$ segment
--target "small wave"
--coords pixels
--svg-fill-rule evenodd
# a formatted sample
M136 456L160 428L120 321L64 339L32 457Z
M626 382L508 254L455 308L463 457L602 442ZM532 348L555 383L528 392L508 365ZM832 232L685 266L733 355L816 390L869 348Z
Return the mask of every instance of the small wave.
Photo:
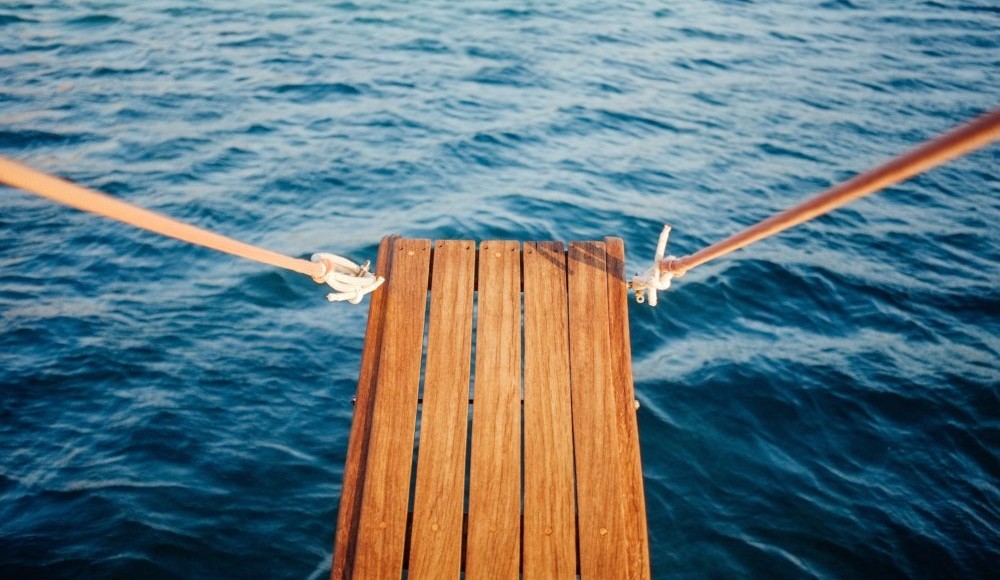
M278 443L266 442L257 442L256 445L262 447L273 449L279 451L297 459L307 464L311 465L317 463L317 458L311 455L301 452L284 445Z
M466 55L475 58L480 58L492 60L512 60L516 58L515 53L503 50L499 47L492 46L488 47L478 45L469 47L466 50Z
M491 14L507 19L526 19L537 14L537 11L526 9L502 8L504 9L493 10Z
M691 131L659 119L648 116L617 111L604 110L599 112L602 118L610 121L609 126L614 126L621 123L646 127L678 134Z
M25 18L12 14L0 14L0 26L19 23L32 23L37 22L37 20Z
M360 16L352 19L350 24L357 24L370 25L374 27L383 26L390 27L397 23L393 20L372 16Z
M621 34L596 34L591 37L592 42L596 44L616 44L630 46L641 46L640 42L625 35Z
M501 155L498 149L499 142L492 137L477 134L472 140L467 140L446 144L444 149L449 152L454 159L461 164L471 162L479 166L486 168L513 167L524 167L524 161L513 155Z
M131 75L143 73L149 70L145 67L117 67L101 66L93 70L91 74L95 77L110 76L118 76Z
M829 9L849 9L853 10L858 8L858 6L849 0L828 0L823 2L819 6L820 8Z
M95 14L73 19L68 21L67 24L79 26L105 26L121 22L121 19L107 14Z
M729 70L729 66L716 60L705 58L681 58L676 60L674 64L678 67L687 70L705 72L706 68L724 71Z
M307 576L307 580L318 580L318 579L326 576L332 565L332 554L327 554L319 561L315 569Z
M396 45L391 48L398 50L417 52L423 52L437 54L441 54L450 52L449 46L439 40L431 38L418 38L411 41Z
M600 82L594 83L591 86L603 93L616 94L623 94L626 92L619 86L614 85L606 82Z
M254 123L248 127L245 131L246 134L253 135L260 135L272 133L276 130L272 126L264 124L258 123Z
M746 35L740 33L689 27L680 28L680 32L687 38L708 40L721 43L734 43L747 40Z
M77 144L93 138L93 135L76 133L56 133L40 130L0 130L0 148L25 149L44 146L66 145Z
M71 319L76 319L93 316L99 316L108 312L106 305L99 304L91 300L78 299L76 300L65 300L58 303L50 304L30 302L23 305L10 307L1 312L0 316L8 321L20 318L33 320L62 318Z
M809 161L818 162L819 160L812 156L806 154L800 151L787 148L771 143L761 143L758 147L764 154L770 157L777 156L784 156Z
M162 10L162 13L172 17L200 16L218 14L217 10L207 6L192 5L180 7L171 7Z
M295 308L300 306L305 296L303 290L306 286L299 284L300 280L296 278L294 288L286 275L272 271L253 275L231 288L223 290L229 301L242 301L259 306L269 308Z
M272 46L289 41L289 36L282 34L266 34L242 40L219 43L217 46L224 48L256 48Z
M279 85L271 89L276 94L289 95L295 98L296 102L305 103L317 102L333 96L357 96L362 94L362 90L351 84L336 82L330 83L292 83Z
M467 79L480 84L510 86L523 88L543 85L542 80L526 67L519 65L499 67L490 66L481 68L474 74Z
M565 122L552 127L548 130L555 134L573 134L586 135L601 131L612 131L634 136L639 136L658 133L683 134L693 132L689 129L646 114L641 114L637 112L619 111L604 109L589 109L581 107L570 107L563 112L570 118Z
M190 487L177 482L165 481L150 481L118 479L112 479L110 480L85 480L73 482L61 487L61 491L87 491L107 489L121 489L178 488L184 489ZM200 488L198 492L205 492L204 488Z

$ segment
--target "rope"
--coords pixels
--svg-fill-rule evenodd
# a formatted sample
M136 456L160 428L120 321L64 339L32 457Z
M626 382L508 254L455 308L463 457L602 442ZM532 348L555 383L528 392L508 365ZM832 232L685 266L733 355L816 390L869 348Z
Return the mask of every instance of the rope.
M1000 138L1000 107L917 147L908 152L752 226L693 254L678 258L670 256L663 258L659 247L655 261L660 272L660 281L665 274L675 278L684 275L687 271L746 246L827 213L861 197L874 193L990 144ZM646 279L640 276L637 294L647 291ZM655 306L655 293L649 302Z
M668 290L675 275L669 272L664 272L658 264L663 260L671 229L670 225L665 225L660 235L652 266L641 274L634 276L630 283L630 288L635 291L636 301L641 304L648 299L649 305L655 307L658 302L657 292ZM673 256L669 256L665 259L677 259Z
M382 282L382 278L376 277L368 271L368 262L362 267L342 257L331 254L316 254L311 261L291 257L244 243L167 217L34 169L0 156L0 183L49 199L76 209L100 215L148 231L243 258L310 276L315 282L328 284L338 292L328 295L329 300L344 300L357 304L365 294L375 290Z
M378 288L385 280L381 277L374 277L369 270L371 261L366 261L360 266L342 256L326 253L319 253L312 256L311 261L323 264L326 268L326 275L322 281L331 286L336 292L327 295L328 301L345 301L355 304L360 303L364 296Z

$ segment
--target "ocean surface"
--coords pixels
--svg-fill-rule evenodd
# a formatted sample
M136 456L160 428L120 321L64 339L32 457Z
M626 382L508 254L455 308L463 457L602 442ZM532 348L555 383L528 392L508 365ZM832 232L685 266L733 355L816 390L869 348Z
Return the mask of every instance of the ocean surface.
M325 250L373 260L380 236L525 240L624 237L631 271L646 269L663 223L674 225L671 253L687 254L1000 104L1000 7L995 0L884 1L454 2L16 1L0 3L0 153L199 226L298 257ZM995 146L688 274L662 297L658 308L632 304L631 323L654 576L660 578L977 578L996 574L1000 551L1000 148ZM367 307L329 303L309 278L182 244L0 187L0 578L322 578L327 575Z

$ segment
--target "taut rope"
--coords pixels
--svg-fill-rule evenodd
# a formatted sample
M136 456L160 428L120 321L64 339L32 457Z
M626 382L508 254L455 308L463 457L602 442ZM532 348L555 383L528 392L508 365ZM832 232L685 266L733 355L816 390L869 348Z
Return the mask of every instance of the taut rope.
M42 172L0 156L0 183L23 190L77 209L93 213L175 239L310 276L316 283L326 283L339 292L329 294L327 299L358 303L364 295L378 287L383 281L368 272L367 264L359 266L344 258L330 254L316 254L311 261L291 257L235 240L173 219L128 203L99 192Z
M687 271L753 243L820 216L859 198L881 190L945 163L955 158L984 147L1000 138L1000 107L919 146L900 156L857 176L795 206L762 221L693 254L679 258L671 256L663 258L663 251L659 249L652 268L633 279L632 287L636 290L637 299L645 293L653 293L669 286L671 278L682 276ZM670 228L666 228L660 237L660 245L664 246ZM650 303L655 305L655 298L650 294Z

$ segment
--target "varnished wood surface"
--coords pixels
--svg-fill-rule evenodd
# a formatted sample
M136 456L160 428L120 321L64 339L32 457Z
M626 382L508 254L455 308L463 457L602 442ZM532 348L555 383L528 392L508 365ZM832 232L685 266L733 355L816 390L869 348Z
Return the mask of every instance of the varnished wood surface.
M628 292L625 274L625 259L624 242L619 238L607 237L605 241L608 300L611 374L614 385L616 428L617 426L619 472L624 500L625 552L627 559L627 578L650 578L649 550L645 504L633 382L628 313Z
M402 569L418 394L419 388L430 255L430 241L402 239L394 242L392 259L393 275L389 280L385 311L387 327L383 335L379 362L377 395L374 403L357 543L357 550L353 578L399 578Z
M649 554L630 353L622 240L608 237L604 242L574 242L568 250L559 242L490 242L446 241L431 246L426 240L387 240L380 249L379 267L389 273L385 287L373 297L344 483L332 572L332 578L399 578L405 565L411 578L525 578L650 578ZM419 392L427 288L431 295L422 399ZM414 491L410 490L413 443L421 401ZM475 360L470 371L473 330ZM470 373L474 376L473 393L469 393Z
M332 561L331 576L332 580L340 580L347 577L347 571L351 569L355 550L357 525L360 514L360 491L363 487L366 458L379 357L381 350L386 292L384 285L372 293L359 375L354 414L347 450ZM376 274L385 278L390 278L392 246L397 236L386 236L381 241L377 257Z
M566 256L563 242L533 242L525 244L523 256L524 302L524 501L523 570L526 578L575 578L577 569L576 554L576 525L573 458L572 407L570 386L569 335L566 282Z
M410 578L458 578L461 570L465 490L466 438L468 421L474 284L476 256L475 243L471 241L438 241L435 245L431 300L419 447L408 570Z
M476 366L470 459L469 512L466 564L466 578L518 578L520 564L521 424L521 332L520 248L517 242L487 241L480 245Z
M622 577L626 560L622 545L626 541L623 522L623 501L617 462L617 436L612 371L610 363L610 347L605 248L602 242L572 242L569 247L568 262L570 273L568 279L571 373L576 470L581 577L594 579Z

